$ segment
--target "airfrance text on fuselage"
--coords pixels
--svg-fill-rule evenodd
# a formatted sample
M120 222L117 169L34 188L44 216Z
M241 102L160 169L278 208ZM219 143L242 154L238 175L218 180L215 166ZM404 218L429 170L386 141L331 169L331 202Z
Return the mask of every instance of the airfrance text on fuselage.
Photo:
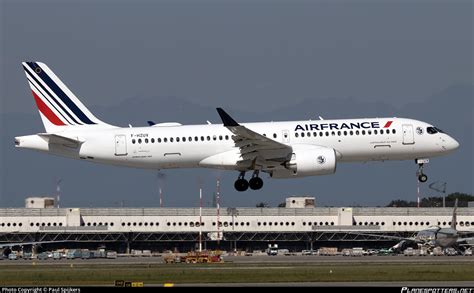
M381 128L379 122L361 122L359 123L330 123L308 124L298 124L295 129L295 131L310 131L317 130L315 131L328 130L341 130L346 129L350 130L355 129L362 129ZM388 128L392 123L392 121L388 121L383 128Z

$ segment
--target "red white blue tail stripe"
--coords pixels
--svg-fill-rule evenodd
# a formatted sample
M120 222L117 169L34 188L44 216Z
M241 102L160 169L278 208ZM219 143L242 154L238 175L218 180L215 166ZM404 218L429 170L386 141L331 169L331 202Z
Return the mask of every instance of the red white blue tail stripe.
M44 63L36 62L22 62L34 99L40 112L46 127L47 122L55 126L91 125L104 124L94 116L65 85Z

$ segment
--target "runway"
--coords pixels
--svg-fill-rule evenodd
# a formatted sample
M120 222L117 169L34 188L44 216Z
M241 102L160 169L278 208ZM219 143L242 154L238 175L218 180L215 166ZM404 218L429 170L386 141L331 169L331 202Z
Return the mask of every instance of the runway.
M263 255L261 256L223 256L224 263L231 264L257 264L261 265L268 264L309 264L362 264L366 263L373 264L445 264L474 264L474 256L405 256L401 255L393 256L363 256L359 257L339 256L271 256ZM34 262L37 265L70 264L98 264L127 265L134 264L138 265L145 264L164 264L163 257L153 256L155 257L119 257L115 259L98 258L88 259L62 259L56 260L52 259L38 260L26 260L22 259L14 260L3 259L0 263L0 267L6 265L30 265Z
M189 264L185 263L165 264L162 257L120 257L113 259L5 260L0 261L0 269L2 273L0 280L5 285L57 285L78 286L91 285L114 286L116 280L139 282L146 286L162 286L166 283L175 286L299 286L399 286L474 286L474 257L468 256L411 257L405 256L371 256L355 257L333 256L224 256L224 263Z

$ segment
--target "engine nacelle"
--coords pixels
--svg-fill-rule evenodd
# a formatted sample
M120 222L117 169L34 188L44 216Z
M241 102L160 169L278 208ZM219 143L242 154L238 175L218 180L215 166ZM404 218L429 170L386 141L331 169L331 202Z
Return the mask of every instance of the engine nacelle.
M335 173L336 167L336 153L334 149L330 148L313 146L303 145L295 145L293 148L293 152L291 160L284 165L286 169L274 170L271 174L271 178L288 178L312 176L332 174Z

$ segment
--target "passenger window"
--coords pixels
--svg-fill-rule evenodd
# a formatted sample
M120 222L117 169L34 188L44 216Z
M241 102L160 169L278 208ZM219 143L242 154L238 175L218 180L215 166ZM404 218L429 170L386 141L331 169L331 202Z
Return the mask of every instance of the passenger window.
M317 132L313 132L313 136L316 137L317 137Z
M295 133L295 134L296 139L299 135L298 133Z
M136 140L134 139L132 139L132 144L135 144L136 142Z
M277 138L277 134L274 133L273 136L273 138L277 139L275 138Z
M356 135L359 135L359 130L356 130L355 134L356 132Z
M349 132L351 136L355 133L351 130L350 132Z
M153 137L151 140L151 143L154 143L155 141L155 139Z
M157 142L160 143L161 143L161 138L157 138Z
M167 138L166 137L163 139L164 143L168 142L167 141Z
M365 130L362 130L362 135L365 135L366 134Z
M173 137L170 137L169 141L170 139L170 142L173 142Z
M210 141L211 140L210 136L207 136L207 141Z
M368 130L368 135L371 135L372 133L372 131L370 130Z
M138 139L138 143L141 144L142 142L142 140L140 139Z
M201 141L204 141L205 140L203 135L202 137L201 135Z
M344 131L344 136L347 136L347 131Z
M215 134L213 137L214 142L215 141L217 140L217 136Z
M219 137L219 140L223 140L223 136L221 134Z
M180 140L180 138L178 137L176 137L176 142L179 142Z
M182 141L185 142L186 142L186 137L182 137Z
M229 138L228 134L227 136L226 134L225 139L228 140Z
M376 130L374 130L374 134L378 134L378 131Z
M333 130L331 133L332 136L335 136L335 132Z
M188 140L190 142L192 142L192 137L189 137Z
M396 130L394 129L392 129L392 133L395 134L396 134Z
M196 141L198 141L199 139L196 135L194 139Z
M341 136L341 131L338 131L337 134L339 136Z
M305 133L303 133L305 132L301 133L301 137L305 137Z
M325 136L329 136L329 132L327 130L325 134L327 135Z
M147 137L145 140L145 143L148 143L149 141Z

